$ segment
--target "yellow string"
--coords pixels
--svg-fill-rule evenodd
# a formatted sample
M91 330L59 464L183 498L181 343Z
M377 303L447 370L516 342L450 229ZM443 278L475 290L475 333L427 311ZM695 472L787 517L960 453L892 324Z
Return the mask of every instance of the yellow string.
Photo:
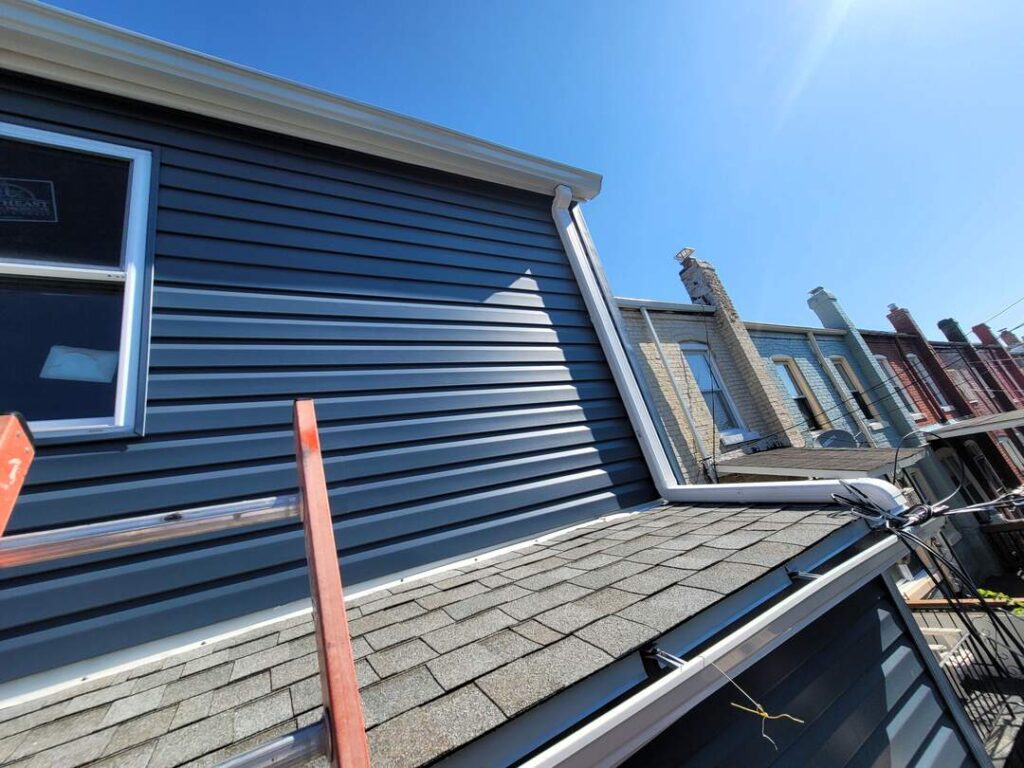
M761 735L778 751L777 743L766 733L766 723L770 720L787 719L800 724L804 724L803 720L787 713L783 713L776 715L771 715L757 702L728 674L712 661L707 661L721 674L753 705L754 709L733 702L729 702L733 707L757 716L761 718Z

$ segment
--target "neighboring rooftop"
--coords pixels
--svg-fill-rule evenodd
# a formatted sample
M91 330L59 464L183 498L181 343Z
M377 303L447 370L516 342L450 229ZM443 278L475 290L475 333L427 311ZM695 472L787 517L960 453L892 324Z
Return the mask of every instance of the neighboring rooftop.
M932 427L925 430L931 434L943 437L956 437L994 431L1024 427L1024 408L1011 411L985 415L962 419L958 421Z
M666 505L577 527L510 551L481 556L473 564L408 579L399 585L351 599L349 616L374 768L410 768L427 764L494 729L706 610L807 550L853 520L822 507L712 506ZM306 614L0 711L0 763L21 768L92 765L108 768L162 768L210 765L321 718L320 691L311 618Z
M747 474L792 477L809 477L827 479L857 478L866 476L879 477L892 472L897 457L895 448L812 448L786 447L741 456L720 462L716 466L721 474ZM909 466L920 460L925 455L921 449L905 448L899 453L899 467Z

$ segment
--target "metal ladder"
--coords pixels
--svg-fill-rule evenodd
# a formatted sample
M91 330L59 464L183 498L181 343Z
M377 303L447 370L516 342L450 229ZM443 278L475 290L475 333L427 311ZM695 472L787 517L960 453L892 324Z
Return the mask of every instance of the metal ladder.
M35 454L30 432L19 415L0 415L0 568L40 562L286 519L298 515L303 523L324 713L322 720L223 762L221 768L250 768L298 766L325 754L333 768L370 768L369 751L352 650L313 400L296 400L293 415L299 495L239 502L6 537L2 536Z

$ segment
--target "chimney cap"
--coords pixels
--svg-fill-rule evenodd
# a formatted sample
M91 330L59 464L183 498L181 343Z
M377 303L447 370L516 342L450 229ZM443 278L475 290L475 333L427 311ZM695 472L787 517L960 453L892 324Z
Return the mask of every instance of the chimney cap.
M681 264L683 264L685 260L694 254L696 249L692 247L684 247L675 255L675 260Z
M892 303L888 304L888 309L891 311L895 311L899 309L897 305L895 303Z

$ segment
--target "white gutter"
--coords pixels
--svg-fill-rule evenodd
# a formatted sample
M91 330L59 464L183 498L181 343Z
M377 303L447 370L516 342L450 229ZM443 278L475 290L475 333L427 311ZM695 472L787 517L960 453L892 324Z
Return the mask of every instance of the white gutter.
M525 763L523 768L608 768L620 764L685 714L727 682L713 664L734 678L777 648L844 598L893 564L903 552L903 546L895 536L888 537L807 584L687 662L684 667L669 673Z
M873 436L871 431L854 403L851 407L848 397L844 397L844 387L830 368L829 363L819 345L813 331L807 330L806 336L820 366L825 372L838 396L843 407L858 426L860 432L865 438L871 447L877 447L877 443Z
M552 206L552 216L580 290L659 494L668 501L684 503L762 503L767 504L832 503L832 494L846 492L838 480L753 483L731 483L680 485L676 482L666 450L659 439L651 413L644 401L634 372L630 365L618 330L612 319L609 307L614 299L603 291L596 275L598 261L596 250L590 255L568 209L573 200L573 193L566 185L555 188ZM850 481L876 503L890 511L904 508L907 503L899 489L884 481L866 478ZM577 207L575 213L582 221L582 214Z
M316 89L30 0L0 0L3 40L0 50L0 68L114 95L400 161L541 193L547 196L557 184L570 185L580 200L591 199L600 192L600 175L535 156Z
M714 314L715 308L707 305L687 304L672 302L624 297L615 297L615 302L620 308L637 309L645 308L649 310L670 312L682 314Z
M742 321L743 325L749 330L769 332L777 332L791 334L800 333L811 331L817 334L825 335L838 336L842 337L847 335L847 331L841 329L823 328L815 328L804 326L787 325L772 323L752 321Z
M648 331L652 337L660 359L677 400L681 408L694 440L702 461L702 468L711 475L712 479L717 480L717 472L694 420L683 393L676 378L673 374L670 365L659 336L646 308L642 305L639 310L646 324Z

